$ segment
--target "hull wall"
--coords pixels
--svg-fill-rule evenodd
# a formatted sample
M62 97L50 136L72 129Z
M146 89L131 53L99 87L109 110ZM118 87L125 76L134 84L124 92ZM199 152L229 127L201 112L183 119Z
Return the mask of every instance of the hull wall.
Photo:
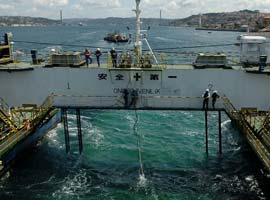
M32 71L18 72L0 72L0 80L1 84L0 91L1 95L10 106L17 106L26 103L41 104L46 98L51 93L63 95L80 95L103 96L121 96L121 89L128 88L139 90L139 94L148 96L175 96L200 97L207 87L211 90L218 90L220 95L226 95L237 109L244 107L255 107L261 110L268 110L270 106L270 93L268 92L270 84L270 77L265 74L253 74L240 70L202 69L203 70L183 69L171 69L146 71L134 70L117 70L101 68L37 68Z

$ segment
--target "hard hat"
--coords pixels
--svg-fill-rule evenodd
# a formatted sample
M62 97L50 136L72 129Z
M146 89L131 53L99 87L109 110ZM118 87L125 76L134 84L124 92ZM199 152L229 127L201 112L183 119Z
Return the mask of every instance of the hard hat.
M100 48L97 48L98 51L100 51Z
M206 89L207 92L209 92L209 89Z
M114 46L113 48L112 46L112 50L115 50Z
M217 93L217 90L216 90L212 93Z

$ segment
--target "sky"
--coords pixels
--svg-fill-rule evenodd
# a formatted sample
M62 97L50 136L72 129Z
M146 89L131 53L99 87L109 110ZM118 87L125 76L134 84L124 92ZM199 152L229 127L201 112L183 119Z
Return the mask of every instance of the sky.
M131 11L135 6L135 0L0 0L0 16L20 16L43 17L53 19L59 19L60 9L63 13L63 18L95 18L118 17L132 17L135 15ZM225 12L243 10L243 9L258 10L262 12L270 12L270 0L141 0L142 17L151 17L158 18L161 9L163 18L183 18L195 14L213 12Z

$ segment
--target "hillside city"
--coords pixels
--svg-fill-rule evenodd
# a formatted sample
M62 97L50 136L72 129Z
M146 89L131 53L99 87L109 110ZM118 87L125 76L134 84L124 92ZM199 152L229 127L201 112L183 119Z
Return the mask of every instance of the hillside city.
M223 29L236 30L247 29L248 26L251 31L269 31L270 21L270 14L268 13L261 13L257 10L253 11L247 10L244 10L235 12L213 13L210 13L198 15L193 15L187 18L183 19L175 20L170 23L170 25L179 26L200 26L199 23L201 20L201 28L218 29Z
M267 32L270 31L270 13L262 13L258 10L253 11L249 10L240 10L242 11L229 12L200 14L181 19L143 19L143 21L152 25L177 26L191 26L204 28L215 29L221 29L236 30L247 29L248 26L250 31L263 31ZM69 25L90 25L94 23L101 23L107 21L113 23L123 23L123 21L127 21L129 22L135 19L131 18L125 18L125 20L122 18L112 18L114 17L103 19L73 19L55 20L44 18L39 18L20 16L0 16L0 26L46 26Z

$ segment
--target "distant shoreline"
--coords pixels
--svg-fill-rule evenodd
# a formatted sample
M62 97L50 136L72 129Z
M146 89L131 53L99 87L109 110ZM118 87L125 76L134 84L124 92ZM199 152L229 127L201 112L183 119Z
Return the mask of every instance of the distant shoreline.
M236 29L228 29L214 28L201 28L197 27L196 29L195 27L195 30L199 30L210 31L221 31L236 32L248 32L246 30Z

